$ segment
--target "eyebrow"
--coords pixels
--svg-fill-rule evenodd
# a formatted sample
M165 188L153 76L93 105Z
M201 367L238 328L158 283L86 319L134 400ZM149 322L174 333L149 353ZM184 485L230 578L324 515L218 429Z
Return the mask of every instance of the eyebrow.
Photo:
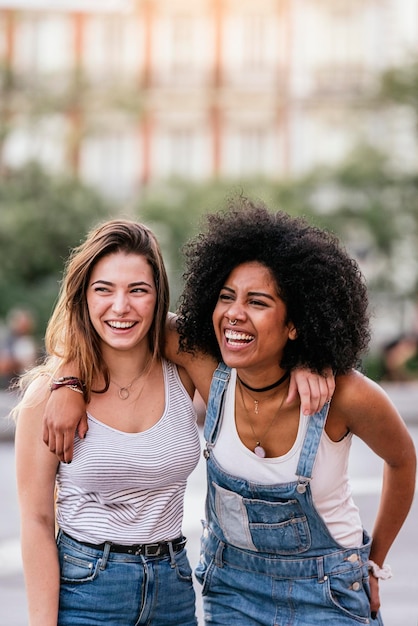
M263 292L250 291L247 295L249 296L256 297L264 297L271 300L272 301L274 301L274 297L267 293ZM230 292L231 293L235 293L235 290L227 286L223 286L222 289L223 289Z
M127 287L131 288L143 285L149 286L147 287L151 288L153 286L145 281L136 281L138 282L129 283ZM108 286L112 286L115 284L110 281L100 279L91 283L91 285L92 286L99 284L103 284Z

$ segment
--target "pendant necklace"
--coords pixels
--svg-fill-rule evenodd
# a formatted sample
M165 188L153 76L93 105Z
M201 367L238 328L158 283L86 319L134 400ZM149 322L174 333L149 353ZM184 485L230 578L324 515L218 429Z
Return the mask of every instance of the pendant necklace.
M257 416L259 413L259 400L254 398L249 392L248 390L259 393L269 391L276 388L282 384L289 376L291 372L287 371L285 373L279 380L272 384L262 388L255 388L250 386L243 381L242 381L237 372L237 377L239 382L246 390L246 392L254 403L254 412ZM272 396L268 396L268 398Z
M260 444L264 440L268 432L277 418L283 405L286 393L284 393L281 400L278 408L267 428L264 433L260 439L256 435L253 424L250 417L250 414L245 403L243 392L243 387L241 381L238 376L240 394L242 403L252 432L253 433L256 444L253 450L254 454L260 458L266 458L266 449ZM257 405L257 409L256 413L258 413L258 403Z
M148 360L146 364L138 376L137 376L127 385L121 386L113 380L111 378L110 380L114 385L118 387L118 395L121 400L127 400L130 396L130 389L135 381L137 381L144 373L149 366L150 360ZM139 395L142 393L143 387L142 387Z

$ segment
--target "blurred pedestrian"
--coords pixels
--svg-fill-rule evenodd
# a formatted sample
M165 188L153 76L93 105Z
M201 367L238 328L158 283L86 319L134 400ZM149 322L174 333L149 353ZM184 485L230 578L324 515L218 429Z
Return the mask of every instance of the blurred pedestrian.
M14 308L8 314L6 321L6 326L0 353L0 372L3 386L8 387L13 378L17 377L25 371L34 365L39 355L38 345L34 335L35 327L35 320L33 314L29 309L21 308Z
M399 382L408 382L414 380L418 380L418 338L412 334L402 334L384 345L382 351L382 361L383 369L381 377L382 381Z

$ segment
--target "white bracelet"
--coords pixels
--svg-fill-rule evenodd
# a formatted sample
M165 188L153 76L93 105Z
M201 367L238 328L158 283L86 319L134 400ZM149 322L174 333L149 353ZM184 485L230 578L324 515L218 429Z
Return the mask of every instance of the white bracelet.
M372 573L375 578L385 580L389 579L393 576L391 568L387 563L381 569L373 560L367 560L368 570Z

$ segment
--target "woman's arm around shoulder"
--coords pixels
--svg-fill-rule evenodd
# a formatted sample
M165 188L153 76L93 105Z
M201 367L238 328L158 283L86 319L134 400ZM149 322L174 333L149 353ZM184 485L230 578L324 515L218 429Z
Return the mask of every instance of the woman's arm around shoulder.
M167 319L166 330L164 354L166 358L185 370L205 403L207 403L211 383L213 374L218 364L216 359L208 354L204 354L200 352L192 353L180 350L179 340L179 336L176 325L177 315L170 313Z
M41 376L29 386L19 407L16 427L15 444L17 485L21 525L21 545L28 605L30 626L56 626L58 614L59 584L59 569L55 536L54 494L55 488L55 477L58 465L58 459L44 444L42 438L42 418L49 392L49 377Z
M383 482L379 507L372 533L373 540L370 557L379 567L383 566L388 552L400 530L408 514L414 497L416 474L416 453L412 438L401 416L385 391L376 383L359 373L354 371L344 376L337 377L336 388L330 410L329 418L332 424L338 424L358 436L384 461ZM378 580L371 576L371 611L377 611L380 604L378 594Z
M45 406L43 422L43 441L58 458L62 462L71 462L73 455L73 448L75 433L77 432L80 439L83 439L86 435L88 428L86 409L86 402L83 394L77 393L68 386L63 386L51 392ZM60 370L60 376L78 376L73 365L67 365Z

